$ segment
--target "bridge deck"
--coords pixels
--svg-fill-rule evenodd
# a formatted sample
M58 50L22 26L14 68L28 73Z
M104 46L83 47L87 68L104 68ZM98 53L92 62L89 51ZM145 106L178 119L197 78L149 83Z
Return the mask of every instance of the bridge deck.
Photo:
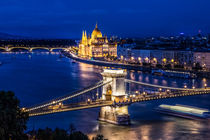
M180 92L168 93L164 93L157 95L153 94L143 95L145 96L139 95L138 97L138 95L134 97L128 97L127 100L131 103L141 102L153 100L157 100L161 99L172 98L178 97L189 96L195 95L208 94L210 93L210 90L204 90L202 91L188 91ZM115 105L113 104L113 101L104 101L101 103L78 103L79 106L77 107L68 106L68 105L63 108L56 109L54 110L50 109L44 110L38 110L38 112L33 112L29 113L29 116L35 116L44 115L61 112L70 111L85 109L92 108L107 106ZM122 106L125 104L121 103L117 103L116 105L118 106Z
M112 101L104 101L101 103L88 103L84 104L81 106L76 107L66 106L64 108L54 109L50 109L36 112L32 113L29 113L29 116L37 116L50 114L54 113L63 112L70 111L79 110L91 108L95 108L99 107L108 106L112 105Z

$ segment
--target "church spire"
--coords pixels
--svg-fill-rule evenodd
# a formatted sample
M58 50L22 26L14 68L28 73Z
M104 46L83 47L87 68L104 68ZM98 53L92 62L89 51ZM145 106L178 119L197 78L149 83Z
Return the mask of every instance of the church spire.
M84 38L84 31L83 29L82 36L82 41Z
M85 40L87 38L86 29L85 31Z
M84 40L84 31L83 29L82 36L82 43Z
M83 31L82 43L85 45L87 45L87 35L86 31L87 30Z
M98 28L97 21L96 24L95 28Z

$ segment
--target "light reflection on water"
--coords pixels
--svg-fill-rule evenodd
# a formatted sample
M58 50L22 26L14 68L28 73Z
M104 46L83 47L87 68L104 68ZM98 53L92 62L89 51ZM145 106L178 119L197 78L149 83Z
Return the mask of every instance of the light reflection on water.
M49 127L53 128L58 127L68 129L70 123L75 124L76 128L85 132L91 135L101 133L110 140L125 140L132 139L153 140L192 139L208 139L209 137L210 128L209 121L190 120L162 115L152 110L160 104L184 104L207 108L210 108L210 95L203 95L201 96L195 96L178 98L161 100L138 103L129 106L129 112L132 124L131 126L118 126L102 122L98 122L97 120L99 108L53 114L45 116L35 117L31 118L28 124L28 128L31 129L35 126L35 129L40 128ZM59 53L52 54L46 53L33 53L31 58L29 58L29 54L21 53L8 53L0 54L0 60L3 64L0 68L0 90L13 90L21 101L22 105L30 105L63 95L95 83L101 79L100 73L102 68L82 63L72 63L72 60L65 58L59 58ZM202 87L206 81L210 86L209 79L195 79L197 80L187 79L171 78L155 76L147 73L135 72L129 72L127 77L131 79L154 84L169 86L182 87L186 84L191 88L193 84L197 87ZM132 87L138 89L138 86L133 84Z

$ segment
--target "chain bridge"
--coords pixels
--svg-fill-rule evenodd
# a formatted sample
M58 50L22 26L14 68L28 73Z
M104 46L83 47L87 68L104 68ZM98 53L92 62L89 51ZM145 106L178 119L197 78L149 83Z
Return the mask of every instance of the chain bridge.
M182 88L172 87L156 85L128 79L126 79L127 73L125 70L105 69L101 74L103 79L95 84L90 86L58 98L47 101L46 102L29 107L21 108L25 111L29 113L29 116L36 116L49 114L68 111L78 110L99 107L101 107L101 110L99 114L99 120L117 124L129 124L130 120L127 106L133 103L154 100L158 100L168 98L172 98L184 96L189 96L203 94L210 94L210 88L207 87L203 88L186 88L188 87ZM135 86L139 86L138 90L131 89Z

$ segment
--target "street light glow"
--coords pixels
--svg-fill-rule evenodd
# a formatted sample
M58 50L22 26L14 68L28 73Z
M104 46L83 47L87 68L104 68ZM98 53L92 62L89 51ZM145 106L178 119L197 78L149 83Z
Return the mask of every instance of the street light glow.
M131 57L131 60L134 60L134 57Z

